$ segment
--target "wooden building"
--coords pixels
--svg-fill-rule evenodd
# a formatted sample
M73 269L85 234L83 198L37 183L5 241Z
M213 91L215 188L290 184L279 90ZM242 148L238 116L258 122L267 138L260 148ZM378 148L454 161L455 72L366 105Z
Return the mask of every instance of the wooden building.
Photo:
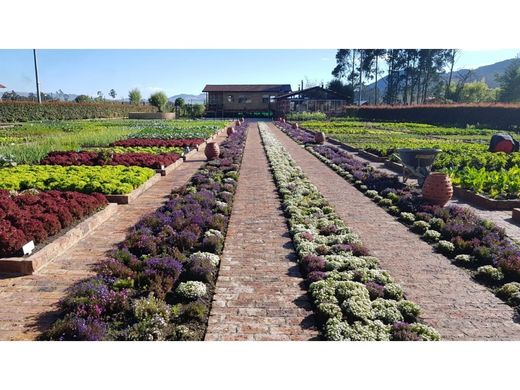
M341 113L344 108L347 104L347 97L336 92L319 86L308 88L280 95L275 98L276 102L274 113L278 116L283 116L292 112L321 112L329 114L336 114Z
M270 85L254 84L249 85L206 85L203 90L206 94L206 116L211 117L248 116L271 116L275 107L277 96L291 92L291 86L288 84L274 84Z

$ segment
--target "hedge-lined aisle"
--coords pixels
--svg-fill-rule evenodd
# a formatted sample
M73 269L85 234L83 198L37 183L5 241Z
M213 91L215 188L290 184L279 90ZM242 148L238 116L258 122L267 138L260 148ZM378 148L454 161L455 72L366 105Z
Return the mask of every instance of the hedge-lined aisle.
M260 139L256 123L251 123L245 149L226 240L205 340L308 340L316 337L318 333L316 329L310 302L302 286L303 280L298 267L280 202Z
M445 340L520 340L520 325L512 321L514 311L483 286L475 283L465 271L451 264L443 255L434 253L431 246L423 241L323 163L313 156L273 125L269 124L270 129L310 180L333 207L342 220L357 233L373 255L379 258L381 267L387 270L403 288L407 298L419 305L422 310L421 318L438 331Z
M172 189L184 185L203 163L205 159L202 149L182 164L172 173L163 178L140 196L137 201L129 205L120 206L119 211L86 237L36 274L19 277L6 276L0 275L0 340L20 340L35 339L40 333L48 328L57 318L57 302L65 296L66 289L81 280L93 275L92 266L106 257L106 253L126 237L128 229L132 226L145 214L154 211L164 203ZM218 136L217 142L223 141L226 136Z

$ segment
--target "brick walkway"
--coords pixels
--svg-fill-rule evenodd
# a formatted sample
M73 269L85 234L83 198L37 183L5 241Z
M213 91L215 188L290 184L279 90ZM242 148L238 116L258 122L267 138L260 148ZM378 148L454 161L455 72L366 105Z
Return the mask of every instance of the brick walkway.
M422 318L430 325L435 327L446 340L520 340L520 325L512 321L514 314L513 309L505 304L484 287L473 281L467 272L453 265L443 256L433 252L430 246L366 197L346 181L279 130L274 125L269 124L272 131L323 195L335 208L340 217L357 233L373 254L379 258L382 268L386 269L402 286L408 298L422 307Z
M18 277L10 275L0 275L0 340L27 340L34 339L51 324L55 321L57 313L57 303L65 294L67 288L79 281L92 275L91 266L106 257L106 253L125 238L127 230L132 226L145 214L159 208L173 188L183 185L191 177L204 161L205 157L202 149L145 192L132 204L119 206L118 212L86 237L36 274ZM215 141L220 142L226 138L220 135Z
M309 340L317 337L318 333L314 326L311 306L305 291L301 286L303 282L296 263L293 249L281 207L256 124L251 124L247 141L228 231L206 336L206 340Z

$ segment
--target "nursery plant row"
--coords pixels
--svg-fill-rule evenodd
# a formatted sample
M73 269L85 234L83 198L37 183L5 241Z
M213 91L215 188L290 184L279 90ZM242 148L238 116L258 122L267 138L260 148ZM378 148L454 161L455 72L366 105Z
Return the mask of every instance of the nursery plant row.
M299 264L309 289L321 327L324 338L331 340L368 340L372 341L387 340L439 340L440 336L435 330L417 320L420 310L416 304L405 299L402 289L387 272L380 268L377 258L370 256L357 235L347 227L316 188L306 177L287 152L265 126L260 125L260 132L277 187L283 201L283 206L298 257Z
M433 246L439 252L443 254L456 265L462 267L470 272L475 281L482 283L492 290L499 297L518 311L520 303L520 248L506 236L504 230L496 226L491 222L480 218L468 208L456 206L443 207L431 205L422 198L420 190L401 183L396 175L389 175L376 169L343 150L334 146L326 145L308 145L306 149L330 167L362 192ZM292 129L289 136L297 130Z
M67 297L60 302L61 317L41 338L55 340L201 340L204 336L221 254L226 233L246 138L246 125L243 124L221 144L219 158L203 165L184 187L172 192L169 200L156 211L145 216L132 228L126 238L110 256L96 267L97 275L75 286Z

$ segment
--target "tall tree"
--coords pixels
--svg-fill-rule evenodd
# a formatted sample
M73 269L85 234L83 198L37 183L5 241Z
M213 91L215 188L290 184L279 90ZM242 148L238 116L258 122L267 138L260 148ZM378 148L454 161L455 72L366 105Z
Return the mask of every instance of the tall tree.
M111 89L109 92L109 96L111 96L114 100L117 95L116 91L114 90L116 89Z
M496 77L497 80L500 84L500 89L499 100L502 102L516 102L520 101L520 58L517 58L508 66L503 74Z
M130 89L128 97L129 96L130 103L136 105L140 104L141 98L142 98L141 93L138 88L135 88L131 90Z
M451 88L451 85L454 67L456 60L457 56L460 52L460 50L456 49L449 49L447 55L447 60L449 64L450 68L449 72L448 81L446 85L446 89L445 96L447 97Z
M336 54L336 65L332 72L332 74L335 78L340 79L347 78L350 73L352 67L352 63L350 62L351 50L349 49L339 49Z

